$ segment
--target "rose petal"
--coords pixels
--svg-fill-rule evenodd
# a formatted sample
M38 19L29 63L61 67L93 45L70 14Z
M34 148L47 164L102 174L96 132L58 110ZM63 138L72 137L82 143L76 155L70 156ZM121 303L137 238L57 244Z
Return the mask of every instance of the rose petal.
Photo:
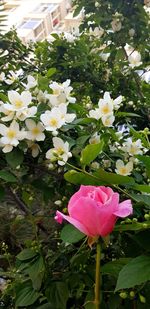
M90 236L89 232L88 231L84 225L77 220L73 218L72 218L69 216L65 215L62 213L58 211L56 213L55 219L58 223L62 223L63 218L64 219L73 225L79 230L83 233L89 236Z
M126 217L132 214L133 212L132 203L131 205L131 200L127 200L123 201L123 202L119 204L119 206L118 210L114 212L114 216L115 215L119 217Z
M88 197L80 197L74 204L70 210L70 215L73 219L77 220L83 224L88 232L89 232L88 235L91 236L95 236L99 235L98 226L99 228L100 222L100 211L101 207L93 200Z

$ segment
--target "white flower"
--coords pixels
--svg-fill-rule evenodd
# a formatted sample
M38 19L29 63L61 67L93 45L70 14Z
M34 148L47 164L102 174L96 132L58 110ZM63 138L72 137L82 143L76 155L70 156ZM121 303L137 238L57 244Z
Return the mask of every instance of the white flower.
M89 143L92 144L96 144L100 142L100 135L98 135L97 131L96 134L95 132L89 140Z
M0 134L3 136L0 138L0 142L3 148L3 152L9 152L15 147L19 144L19 140L21 140L25 138L26 136L26 132L24 131L20 131L19 126L19 124L15 121L14 121L9 125L11 126L7 127L3 124L0 124Z
M0 81L4 81L5 79L5 73L3 72L1 73L0 74Z
M56 82L52 82L49 86L53 91L53 94L49 94L46 96L49 100L51 105L54 106L58 106L62 103L64 103L68 105L70 103L75 103L76 99L75 98L70 96L70 92L71 92L73 88L70 85L70 81L69 79L67 80L61 84L60 84Z
M60 103L59 108L57 108L59 112L60 110L61 114L61 118L63 119L64 123L67 122L65 123L70 123L75 119L76 115L76 114L71 113L67 113L67 108L66 104L61 104ZM56 108L55 109L56 111Z
M141 79L145 81L145 82L150 84L150 71L145 72L142 76Z
M110 53L106 53L102 52L99 54L102 60L106 62L108 59L110 55Z
M123 161L121 160L117 160L116 165L116 170L115 170L117 174L125 176L130 175L133 169L133 163L134 162L130 161L125 165Z
M10 121L14 118L15 112L7 110L4 106L4 104L1 100L0 103L0 113L4 114L6 116L2 117L1 116L1 121L5 122Z
M91 168L95 169L99 169L100 165L97 161L95 161L91 163Z
M8 284L7 280L4 279L0 277L0 292L2 292L6 289Z
M34 158L38 156L41 151L40 146L36 143L31 142L33 141L27 141L28 147L30 150L31 148L31 153L33 157Z
M16 112L16 118L20 120L21 121L23 121L28 118L33 117L34 117L37 112L37 108L36 106L32 106L28 108L26 108L21 111Z
M29 75L27 77L27 84L22 83L24 84L23 85L28 91L30 88L34 88L37 84L37 81L36 80L33 76Z
M99 38L104 34L104 29L100 27L95 27L93 30L90 26L89 31L90 35L92 35L96 37L100 37Z
M109 160L103 160L102 162L104 167L107 168L111 167L111 161Z
M62 201L60 200L56 200L54 203L55 205L60 206L62 205Z
M132 27L129 31L129 36L132 37L135 35L135 31Z
M132 138L127 138L125 142L123 143L123 147L121 148L123 151L128 153L129 155L134 156L134 155L143 154L143 150L142 149L143 147L140 139L138 139L138 140L134 142L133 143Z
M20 119L18 120L23 121L27 118L32 117L36 114L37 110L37 107L35 106L28 107L28 106L31 102L32 98L31 93L28 91L23 91L20 95L17 91L11 90L13 91L8 91L8 96L10 103L3 103L3 105L1 104L0 108L0 112L1 112L6 116L2 118L1 117L2 121L9 121L13 119Z
M97 8L101 6L101 5L97 0L95 3L95 7Z
M44 114L43 113L40 117L40 118L44 125L46 130L48 131L52 131L56 132L57 130L58 129L64 125L65 121L62 116L62 114L60 110L58 109L60 108L54 108L50 111L47 110Z
M27 127L29 131L27 131L27 139L34 141L34 140L39 141L43 141L45 138L45 134L43 133L44 129L44 128L41 122L36 123L36 122L31 119L27 119L25 122Z
M128 65L132 68L142 65L140 64L142 64L141 59L141 55L138 51L134 51L128 56L128 60L130 64Z
M104 116L102 118L102 122L105 127L111 127L115 119L115 117L111 114L112 115Z
M6 50L0 54L0 58L7 56L9 54L8 50Z
M65 32L64 34L64 38L68 41L66 42L73 43L76 39L76 37L70 33Z
M55 137L52 139L53 141L54 148L51 149L47 151L46 156L46 158L51 160L53 162L57 160L59 165L63 166L72 155L70 151L69 153L69 143L66 141L65 143L61 138Z
M115 32L117 32L121 30L122 26L122 24L120 20L119 19L115 19L111 22L112 30Z
M11 90L12 91L8 91L8 96L10 103L6 103L4 104L4 108L10 111L12 111L16 112L21 111L27 108L30 103L31 103L32 97L30 92L28 91L23 91L20 95L17 91Z
M113 106L112 102L108 101L107 101L100 99L98 104L99 106L100 115L101 117L105 117L109 116L113 114Z
M37 99L39 103L40 102L46 103L47 99L46 97L47 93L47 91L44 91L44 92L41 90L39 90L37 95Z
M118 110L123 99L122 95L113 100L111 97L109 92L105 92L102 100L101 98L98 103L99 108L94 109L96 110L91 110L89 113L89 117L94 118L98 120L101 119L103 124L103 125L108 127L112 126L113 122L114 122L115 118L113 114L113 110Z
M100 111L99 107L98 109L97 107L96 109L89 111L89 117L93 118L97 120L99 120L101 116Z
M134 48L130 45L127 43L126 44L124 47L128 57L129 55L130 57L130 54L134 52Z
M121 95L116 98L117 99L112 99L109 92L105 92L103 97L104 98L99 100L98 104L102 111L101 112L102 115L105 116L112 113L113 109L118 110L123 99L123 97Z
M13 72L12 69L9 73L11 74L8 74L7 78L5 79L5 83L9 85L13 84L17 79L18 77L18 73L17 72Z

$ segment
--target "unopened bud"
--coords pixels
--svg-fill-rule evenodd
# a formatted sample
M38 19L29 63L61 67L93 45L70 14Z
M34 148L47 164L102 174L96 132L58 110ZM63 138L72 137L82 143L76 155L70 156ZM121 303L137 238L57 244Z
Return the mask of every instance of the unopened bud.
M129 295L130 295L131 298L134 298L135 296L135 292L134 291L130 291Z
M63 212L66 213L67 213L68 209L67 211L67 208L63 208Z
M62 201L60 200L56 200L54 203L55 205L60 206L62 203Z
M143 295L139 294L139 298L141 303L146 303L146 299Z
M149 133L149 128L146 127L143 132L146 134L149 134L150 132Z
M149 220L150 218L149 214L145 214L144 216L145 220Z
M126 299L127 297L127 293L126 292L122 292L118 295L123 299Z

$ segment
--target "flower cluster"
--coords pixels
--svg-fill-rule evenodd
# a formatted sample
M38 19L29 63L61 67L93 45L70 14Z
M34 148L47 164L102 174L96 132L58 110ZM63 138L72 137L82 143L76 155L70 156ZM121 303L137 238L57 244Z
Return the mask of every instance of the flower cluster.
M142 154L148 151L148 149L144 148L140 139L139 139L135 141L130 137L129 137L125 139L121 147L119 147L121 151L123 151L126 159L129 158L129 160L126 164L121 160L120 159L116 161L116 173L125 176L130 175L133 169L133 164L135 160L134 156L139 155L144 155Z
M98 103L98 108L94 109L89 112L89 116L98 120L101 119L102 122L105 127L109 127L113 125L114 119L115 121L114 111L119 109L120 105L122 102L123 98L121 95L115 99L113 100L111 97L109 92L105 92L102 100L101 98Z
M58 130L62 128L65 124L70 123L76 118L76 114L68 112L67 108L70 103L75 103L76 99L71 96L72 87L70 85L70 79L61 84L52 81L49 86L49 94L46 90L44 94L38 87L38 82L33 76L29 75L27 78L27 83L21 83L24 89L21 93L17 90L12 90L8 91L8 100L5 102L0 101L0 112L1 116L0 131L1 136L0 139L0 145L4 153L11 152L23 139L26 143L25 151L30 148L33 157L37 156L41 150L38 142L44 141L46 137L46 131L50 133L54 136L58 134ZM54 161L58 160L58 164L63 165L71 155L69 151L69 144L60 138L53 138L54 149L49 150L46 154L46 158ZM39 113L40 100L45 103L44 112ZM7 122L7 125L3 124Z

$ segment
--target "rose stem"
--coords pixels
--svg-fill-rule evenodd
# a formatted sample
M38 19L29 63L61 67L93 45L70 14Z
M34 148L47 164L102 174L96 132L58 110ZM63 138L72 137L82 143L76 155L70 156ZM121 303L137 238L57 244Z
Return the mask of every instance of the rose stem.
M96 266L95 281L95 301L94 299L95 307L96 309L100 309L100 265L101 253L101 249L99 241L97 243L96 262Z

